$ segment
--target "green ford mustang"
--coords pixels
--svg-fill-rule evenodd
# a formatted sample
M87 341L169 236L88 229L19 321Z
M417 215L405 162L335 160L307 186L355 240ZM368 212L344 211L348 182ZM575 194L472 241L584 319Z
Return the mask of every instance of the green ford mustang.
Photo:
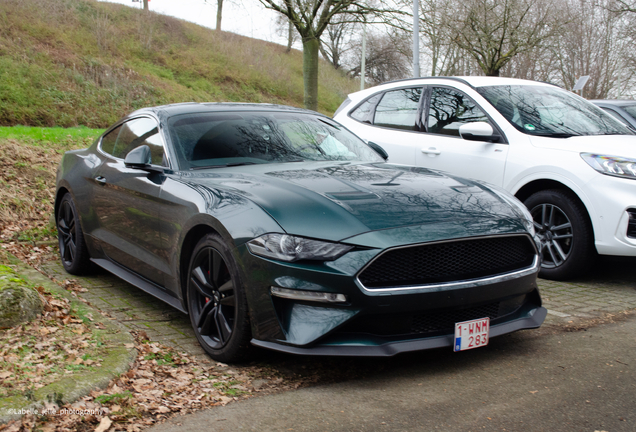
M297 354L387 356L408 351L445 347L462 350L486 345L490 337L541 325L546 315L535 281L540 264L531 217L523 205L505 192L477 182L424 169L386 163L384 151L372 143L368 145L333 120L313 112L282 106L259 104L202 104L188 103L141 109L123 118L105 132L89 149L66 152L58 170L55 209L62 263L69 273L81 274L98 265L189 315L199 342L210 356L220 361L239 361L253 353L256 346Z

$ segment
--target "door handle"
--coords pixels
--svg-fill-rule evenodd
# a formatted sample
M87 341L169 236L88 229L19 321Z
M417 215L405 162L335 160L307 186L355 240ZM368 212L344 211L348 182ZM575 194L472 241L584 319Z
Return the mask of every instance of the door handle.
M96 178L95 176L95 181L100 184L103 185L107 184L106 183L106 178L102 176L97 176Z
M432 155L437 155L441 154L441 151L434 147L430 147L428 148L423 148L421 149L422 153Z

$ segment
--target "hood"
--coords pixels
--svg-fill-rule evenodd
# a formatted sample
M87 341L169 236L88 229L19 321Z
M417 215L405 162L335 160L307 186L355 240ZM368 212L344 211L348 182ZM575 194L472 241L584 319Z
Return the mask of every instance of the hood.
M530 137L533 146L541 148L546 148L577 152L585 152L605 155L626 157L631 158L636 158L636 135L590 135L586 136L575 136L568 138L555 138L535 136Z
M297 163L258 165L223 169L198 175L190 180L204 183L209 187L220 188L237 193L250 200L269 213L287 233L302 236L336 241L371 231L440 223L449 224L464 224L466 220L520 220L517 212L498 195L484 185L463 178L451 177L427 169L385 164L345 164L304 162ZM515 226L523 227L520 221Z

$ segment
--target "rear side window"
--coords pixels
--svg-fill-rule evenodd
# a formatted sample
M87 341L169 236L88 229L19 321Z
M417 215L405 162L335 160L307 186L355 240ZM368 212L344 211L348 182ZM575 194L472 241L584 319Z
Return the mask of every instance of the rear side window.
M364 122L371 123L373 118L373 108L377 103L381 96L381 94L378 94L368 99L364 102L350 114L351 117L359 121Z
M422 92L422 88L410 88L386 92L382 98L375 111L374 124L380 126L406 130L417 130L416 123L418 113L419 103Z
M148 145L151 152L151 163L154 165L166 165L164 157L164 151L158 128L156 121L150 118L139 118L125 123L114 129L102 138L101 147L102 151L117 158L124 159L131 150L142 145Z
M114 150L116 141L122 126L121 125L104 135L101 141L101 150L109 155L113 155Z
M427 122L427 132L455 136L460 137L459 128L461 125L473 122L489 122L488 118L480 108L466 95L459 91L447 88L433 88L431 98Z

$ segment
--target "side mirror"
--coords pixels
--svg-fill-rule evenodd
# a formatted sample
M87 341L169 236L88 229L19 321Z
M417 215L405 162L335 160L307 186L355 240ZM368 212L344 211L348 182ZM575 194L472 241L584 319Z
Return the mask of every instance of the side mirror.
M464 124L459 127L459 133L462 138L466 140L473 141L481 141L498 142L501 137L495 133L492 127L489 123L485 122L474 122L470 123Z
M366 144L370 147L379 155L386 161L388 160L389 156L387 152L379 145L373 142L370 141Z
M130 151L126 156L124 161L125 166L131 168L136 168L140 169L149 168L151 164L151 155L150 148L146 145L142 145Z

